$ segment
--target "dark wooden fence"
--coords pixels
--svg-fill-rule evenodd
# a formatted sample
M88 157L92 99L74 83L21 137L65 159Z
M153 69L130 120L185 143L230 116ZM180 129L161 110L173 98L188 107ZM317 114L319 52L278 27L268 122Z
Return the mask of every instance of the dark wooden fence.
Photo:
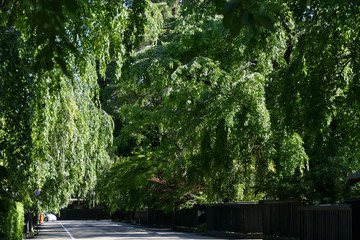
M259 203L255 202L225 203L221 204L207 205L205 210L193 209L181 210L174 213L165 213L162 211L140 211L136 213L137 217L137 223L141 224L159 226L180 226L196 228L202 223L206 222L208 232L236 233L244 236L257 235L261 235L265 238L310 240L343 240L360 239L353 237L354 233L360 233L359 227L353 223L353 219L358 219L360 212L360 198L356 201L352 201L352 205L347 204L343 205L313 206L305 207L295 201L263 201ZM356 216L352 215L352 211L358 211ZM206 211L206 221L200 219L205 216Z
M136 224L145 225L149 225L161 227L171 227L174 225L173 221L174 221L172 213L161 211L163 210L146 210L142 211L136 211L135 213L135 217L134 219Z
M263 235L268 236L278 237L297 238L299 237L299 210L300 204L296 201L291 200L287 201L263 201L261 202L263 214Z
M352 239L356 240L360 239L360 202L360 198L355 198L351 199L347 199L345 202L351 206L352 214Z
M205 209L205 207L196 207L189 209L182 209L175 212L175 216L174 217L175 221L175 225L178 227L184 227L195 228L199 227L199 225L206 222Z
M316 206L304 207L300 209L300 239L303 240L352 240L352 213L350 205L345 204L343 205L338 205Z
M208 231L218 231L233 232L245 234L257 234L262 233L262 211L261 207L258 203L254 202L241 202L239 203L228 203L222 204L208 205L206 211L207 221L207 225Z
M161 210L151 210L131 212L117 212L113 217L117 220L130 222L138 224L154 226L196 228L205 223L209 232L235 233L246 236L255 235L262 235L265 239L269 238L284 239L315 240L360 240L360 229L357 224L360 223L360 199L352 199L345 201L349 204L338 205L316 206L303 206L295 201L272 201L227 203L199 206L189 209L184 209L173 212L165 212ZM103 219L110 217L101 209L66 209L61 211L59 219Z
M60 213L58 219L61 220L93 220L110 219L110 215L103 209L99 208L95 208L93 209L64 209L60 210Z
M146 210L142 211L137 211L135 214L135 219L137 224L144 225L155 225L154 221L154 217L152 216L153 211L149 211Z
M184 209L178 210L174 212L165 212L161 210L152 210L136 211L134 215L134 219L137 224L169 227L178 227L197 228L201 223L205 223L207 219L204 219L205 207L203 211L201 207L195 207L190 209Z

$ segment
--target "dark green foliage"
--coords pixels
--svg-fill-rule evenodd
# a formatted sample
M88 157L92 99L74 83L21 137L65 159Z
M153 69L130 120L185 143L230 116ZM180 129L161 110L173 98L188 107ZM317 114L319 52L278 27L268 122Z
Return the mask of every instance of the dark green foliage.
M276 198L296 198L308 202L337 202L348 196L354 196L358 190L348 188L345 177L360 168L359 37L360 6L353 1L309 1L303 0L281 1L221 1L158 1L154 3L145 0L125 1L43 1L23 0L0 2L0 41L0 171L0 196L13 196L29 206L34 203L33 188L41 188L40 206L57 209L66 204L71 195L86 196L93 190L99 173L103 176L99 183L102 198L113 210L119 207L130 209L149 207L159 207L169 210L201 202L215 202L225 200L255 200L266 196ZM114 146L109 150L114 121ZM113 121L102 111L101 106L113 117Z
M24 209L21 203L13 201L14 200L4 199L0 198L0 239L13 240L19 240L23 239Z
M67 204L72 194L83 198L95 187L96 177L104 164L109 162L110 158L106 150L112 141L113 122L101 108L99 101L99 88L96 77L105 75L105 64L109 62L110 41L118 41L125 26L125 8L121 2L114 1L106 3L98 1L40 1L25 0L21 1L8 1L0 4L0 131L0 166L2 171L0 179L0 195L9 198L10 196L23 203L27 208L31 208L35 202L34 189L40 189L39 207L48 210L56 211ZM118 46L112 48L112 60L116 62L122 55Z
M70 50L75 53L77 50L75 46L71 41L65 27L68 22L81 20L78 14L81 1L74 1L70 0L62 1L42 1L25 0L21 1L10 1L2 6L0 9L4 17L2 19L2 25L6 27L11 27L15 25L15 21L18 21L18 25L27 25L26 27L30 34L30 38L34 45L42 47L36 56L37 71L44 70L49 70L53 69L55 61L60 66L65 73L67 70L65 59L66 51Z
M33 96L33 86L34 76L31 71L31 64L30 51L25 47L25 43L20 39L20 32L13 29L0 29L0 87L1 91L0 108L0 118L4 124L1 126L2 134L0 142L2 158L6 159L3 168L7 169L7 177L2 181L3 189L7 189L10 194L20 194L19 199L23 198L27 195L25 186L30 180L29 170L32 164L31 153L32 144L31 133L32 104Z
M217 12L218 13L223 15L223 22L224 26L230 30L230 32L233 36L237 36L244 27L263 27L271 31L275 31L275 25L278 16L280 12L280 5L275 1L260 1L262 2L247 0L233 0L229 1L221 0L214 0L210 2L212 2L215 4Z
M292 187L295 192L287 191L308 201L323 202L341 201L344 197L352 194L346 182L346 177L359 168L359 156L358 145L359 137L357 114L360 110L357 105L358 98L351 94L356 91L358 68L356 67L358 50L352 47L358 43L357 35L358 27L356 22L359 16L359 7L351 4L345 4L341 1L332 1L325 3L318 0L307 4L306 11L294 10L294 25L292 37L293 51L289 62L289 66L272 74L267 91L268 106L272 111L272 123L275 133L285 129L286 133L297 134L303 141L303 150L301 155L309 159L309 170L302 174L296 171L294 176L281 183L290 187L296 182L301 190L297 192L296 187ZM280 155L277 161L289 161L289 156L277 144L276 149ZM295 2L289 5L291 9L296 6L305 9ZM301 163L303 158L299 156L297 162ZM279 160L280 159L287 156L287 159ZM286 149L291 150L290 145Z
M210 178L214 182L212 191L217 195L218 195L218 199L222 199L235 200L237 197L237 189L233 187L239 183L239 181L236 170L233 165L233 160L231 154L231 143L229 143L229 130L224 119L220 119L216 127L213 158L212 170L212 174ZM222 169L219 171L215 169Z
M189 202L198 200L212 202L228 198L234 200L260 199L264 196L275 198L295 198L308 202L338 202L346 196L352 196L358 191L348 188L345 177L359 168L359 156L358 85L358 31L359 7L353 3L346 4L336 0L326 3L319 1L199 1L186 1L180 5L180 14L173 23L173 29L167 29L160 45L145 47L135 54L132 65L126 68L118 86L111 86L113 100L109 100L118 119L122 119L117 143L124 157L144 155L151 152L150 160L157 167L161 166L161 172L153 169L147 175L178 184L177 188L187 190L193 197ZM156 199L169 196L159 194ZM144 189L148 189L147 183L143 181ZM179 195L182 201L186 195Z
M107 202L126 192L141 190L143 194L136 194L138 206L149 207L158 206L169 209L185 206L200 202L216 202L227 198L233 200L244 198L243 191L254 197L253 180L254 159L258 152L266 152L265 140L268 133L268 114L263 105L264 101L263 82L261 75L253 75L253 69L244 68L245 74L238 72L237 63L247 63L248 55L243 56L235 44L246 38L246 33L238 39L231 39L219 19L213 18L214 6L201 3L202 17L196 9L201 8L195 4L192 9L185 5L185 11L181 13L173 33L166 38L167 42L139 52L135 55L133 64L123 70L123 77L117 86L108 86L112 93L108 93L108 106L112 106L117 119L123 119L117 144L122 149L131 142L132 154L122 155L119 163L109 170L110 175L115 174L114 178L126 182L124 174L134 164L141 163L139 156L147 156L152 168L137 173L143 175L142 181L137 182L140 186L131 184L117 185L116 191L111 191L112 187L104 188L104 201L114 208L132 208L125 199ZM247 134L253 137L255 143L259 145L255 150L247 143ZM247 146L247 150L237 151L241 146ZM252 88L259 89L259 92L251 91ZM101 182L107 182L106 177Z
M130 14L129 23L124 35L124 42L126 50L126 52L130 55L133 50L138 49L143 39L145 31L145 22L147 21L145 12L148 4L149 4L149 2L145 0L133 0L129 7L130 9Z

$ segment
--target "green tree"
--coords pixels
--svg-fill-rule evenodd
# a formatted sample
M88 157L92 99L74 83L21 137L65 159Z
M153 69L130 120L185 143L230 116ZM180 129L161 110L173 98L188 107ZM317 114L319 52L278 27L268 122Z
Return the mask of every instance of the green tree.
M40 189L39 203L41 208L55 211L66 205L71 195L83 197L94 189L97 175L101 170L103 165L111 160L106 150L112 141L113 121L101 108L98 75L105 76L106 65L110 60L110 54L117 66L121 66L125 55L123 42L125 29L131 27L125 23L135 16L131 11L132 7L120 2L86 1L43 1L21 0L0 3L1 34L0 63L1 92L0 105L1 137L1 197L15 198L25 204L26 208L32 207L35 201L34 189Z
M2 177L2 187L1 196L8 197L13 197L30 207L35 201L34 189L40 189L42 193L39 197L42 207L55 210L67 204L71 194L82 196L95 187L96 173L101 170L101 166L109 160L106 150L112 140L112 120L99 107L98 102L97 75L93 65L89 65L86 69L86 74L74 73L72 78L66 77L60 69L55 69L50 72L36 76L33 66L34 60L31 49L21 38L21 32L14 30L4 30L1 36L1 117L1 166L5 173Z
M19 32L13 29L6 30L1 28L0 46L1 61L0 59L1 93L0 106L1 132L2 132L0 141L1 151L0 165L2 166L2 186L1 197L4 193L5 197L16 196L21 199L28 199L30 196L27 187L31 182L30 169L33 163L31 156L31 151L33 144L31 137L31 125L32 101L34 97L33 90L34 75L28 74L31 69L31 59L29 59L31 51L25 47L25 43L21 40Z
M256 197L254 189L256 169L269 151L270 118L265 105L264 76L257 71L264 69L269 72L270 61L265 56L266 52L261 52L262 46L258 41L258 50L263 54L262 59L257 60L256 55L245 48L238 48L237 44L243 42L247 43L255 39L254 30L250 28L237 38L233 39L222 25L221 19L215 16L215 7L206 3L189 5L184 4L175 23L175 28L164 36L159 38L162 44L140 51L134 55L134 60L130 67L123 69L123 75L118 85L109 87L113 90L109 100L115 108L119 119L123 119L117 143L126 145L126 139L133 142L130 156L126 162L138 161L137 156L147 155L154 167L137 173L145 175L153 184L158 185L156 194L152 194L152 204L145 200L153 187L148 181L139 182L144 190L142 206L154 206L154 202L167 203L160 206L170 209L178 207L187 202L205 201L212 202L228 198L235 200ZM110 192L112 188L108 188L104 194L119 195L124 191L131 190L125 185L121 185L125 188ZM126 169L120 170L119 164L115 164L117 171L108 170L121 180ZM278 46L269 41L268 49L271 55ZM128 203L117 201L116 207L129 207ZM244 64L239 70L239 62ZM266 34L259 29L259 34Z
M288 9L291 17L292 27L288 24L288 55L289 65L278 70L272 74L268 89L269 108L273 108L272 123L275 129L285 129L287 133L296 134L302 138L304 150L309 160L309 171L304 172L301 188L305 199L311 202L330 202L339 201L350 194L349 188L346 183L346 177L359 167L357 146L358 135L356 115L359 110L356 106L358 101L353 95L358 81L357 77L357 51L353 47L357 40L357 26L355 22L359 15L359 8L355 3L344 4L340 1L332 1L328 3L313 1L302 8L296 3L288 3ZM301 164L305 156L298 158L298 164ZM282 151L281 146L276 150ZM352 119L347 118L352 114Z
M132 146L128 154L138 156L151 151L156 157L155 166L166 164L162 171L152 170L144 172L151 178L156 177L160 182L181 177L186 184L181 188L191 192L193 198L205 196L206 201L218 201L230 196L232 200L261 198L266 195L275 198L295 198L310 202L336 202L352 194L346 183L346 176L358 168L358 149L357 103L358 75L356 21L359 15L359 7L354 3L344 4L340 1L322 2L291 1L287 2L271 1L256 3L232 1L228 2L217 1L214 5L210 2L186 2L181 4L180 14L174 23L174 28L158 38L161 44L143 49L135 54L132 65L124 70L120 85L112 86L117 118L123 119L119 134L122 144ZM179 198L185 199L185 195L178 194Z

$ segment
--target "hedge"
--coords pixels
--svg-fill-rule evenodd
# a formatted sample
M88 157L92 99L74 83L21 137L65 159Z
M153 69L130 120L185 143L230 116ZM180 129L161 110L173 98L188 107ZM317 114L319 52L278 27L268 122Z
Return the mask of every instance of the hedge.
M0 199L0 240L20 240L23 238L24 220L24 209L23 204L14 201L10 199Z

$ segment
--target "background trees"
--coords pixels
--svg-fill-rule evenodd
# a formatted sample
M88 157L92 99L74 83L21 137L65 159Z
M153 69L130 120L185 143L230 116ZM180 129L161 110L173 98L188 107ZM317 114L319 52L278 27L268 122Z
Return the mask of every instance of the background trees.
M160 207L170 209L200 202L210 202L261 199L265 197L280 198L296 198L309 202L334 202L356 193L347 186L345 177L359 168L358 88L359 83L358 32L359 5L352 1L267 1L260 3L249 1L124 1L41 1L23 0L1 3L1 97L0 101L1 171L1 196L16 198L30 205L34 202L33 192L35 188L41 189L40 199L44 208L58 208L66 204L71 195L94 197L97 193L101 193L101 198L111 209L126 208ZM102 175L95 192L98 172L103 170ZM113 136L115 144L109 150ZM102 109L111 115L111 119Z
M181 205L185 202L260 199L266 196L274 198L295 198L308 202L335 202L354 194L346 183L346 177L358 168L358 151L354 144L358 136L356 123L348 117L355 117L358 111L353 93L357 81L356 72L357 53L351 47L357 40L354 19L358 18L359 10L356 4L337 1L329 3L311 2L268 2L261 4L241 4L237 1L227 2L228 8L207 1L182 3L180 12L174 20L174 27L158 37L160 44L141 48L134 56L133 64L124 69L120 84L109 86L107 99L112 105L116 118L122 120L115 145L121 158L115 165L117 170L111 174L115 180L125 179L120 170L131 168L137 173L145 175L135 188L141 190L137 196L143 206L152 206L155 200L147 197L160 194L156 199L165 199L170 208ZM112 187L104 188L108 199L132 188L126 185L117 185L117 191L111 193ZM143 169L131 166L139 156L145 156L147 163L151 162L151 166ZM111 204L113 208L132 205L118 200Z

